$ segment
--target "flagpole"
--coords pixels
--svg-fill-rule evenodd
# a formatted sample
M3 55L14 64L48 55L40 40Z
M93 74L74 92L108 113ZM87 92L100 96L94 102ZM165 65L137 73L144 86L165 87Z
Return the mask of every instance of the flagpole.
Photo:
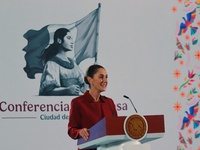
M100 13L101 7L101 3L98 4L98 9L97 22L96 35L97 35L96 38L96 49L95 60L95 64L98 64L97 60L98 48L99 32L99 28L100 20Z

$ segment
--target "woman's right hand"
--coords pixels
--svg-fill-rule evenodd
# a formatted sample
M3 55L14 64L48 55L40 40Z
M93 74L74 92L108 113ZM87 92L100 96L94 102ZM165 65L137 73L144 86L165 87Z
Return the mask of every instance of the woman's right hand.
M73 95L79 95L80 89L81 88L77 85L72 85L67 88L68 92L69 93Z
M88 140L90 135L89 130L90 129L84 128L79 131L79 135L85 140Z

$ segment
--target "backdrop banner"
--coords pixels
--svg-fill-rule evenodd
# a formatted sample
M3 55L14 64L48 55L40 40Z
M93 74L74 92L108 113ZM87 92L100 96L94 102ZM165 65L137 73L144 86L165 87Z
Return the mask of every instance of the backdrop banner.
M45 64L42 56L54 41L54 34L57 29L66 28L70 30L74 43L73 49L69 54L70 60L75 62L76 67L75 72L83 76L90 65L96 63L104 66L108 74L108 86L106 91L101 94L113 98L119 116L129 116L136 113L131 103L124 95L128 96L132 101L139 114L146 115L164 115L165 121L165 137L149 142L152 150L199 150L200 146L199 142L200 136L200 114L199 110L200 86L200 68L199 64L200 58L199 30L200 26L200 4L197 0L185 1L181 0L175 1L166 1L156 0L152 1L114 0L84 0L80 1L76 0L61 0L57 1L41 0L20 0L16 1L6 0L0 0L0 17L1 21L0 32L1 57L0 62L1 73L0 78L1 87L0 94L0 146L2 150L77 150L77 141L72 139L68 136L67 129L70 106L71 100L77 96L67 95L47 96L39 94L41 89ZM74 80L66 84L71 84L75 82ZM57 74L58 81L60 81L59 74ZM80 79L76 82L84 81Z

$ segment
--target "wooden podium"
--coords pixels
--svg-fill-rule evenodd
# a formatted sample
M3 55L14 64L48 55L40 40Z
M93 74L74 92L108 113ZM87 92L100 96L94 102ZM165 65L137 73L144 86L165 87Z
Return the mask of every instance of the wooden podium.
M110 117L104 118L92 127L90 129L90 136L89 140L86 141L82 138L78 139L77 144L80 149L84 149L97 148L97 150L129 150L134 148L134 150L150 150L150 145L145 143L162 137L163 137L165 131L164 120L164 115L146 115L142 117L144 117L148 126L146 134L141 139L137 140L132 139L128 136L124 130L124 124L127 119L127 117L126 116L114 117Z

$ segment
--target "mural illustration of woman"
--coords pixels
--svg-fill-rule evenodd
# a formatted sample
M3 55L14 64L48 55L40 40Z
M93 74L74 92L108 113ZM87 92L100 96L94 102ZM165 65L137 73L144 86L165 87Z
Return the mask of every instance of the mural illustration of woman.
M44 52L41 57L45 66L41 77L39 95L49 96L52 95L58 96L59 95L68 95L66 96L80 95L85 92L88 87L84 82L84 75L82 71L78 66L74 60L68 56L68 53L73 51L74 43L73 39L69 30L65 28L60 28L55 31L54 36L54 41Z

